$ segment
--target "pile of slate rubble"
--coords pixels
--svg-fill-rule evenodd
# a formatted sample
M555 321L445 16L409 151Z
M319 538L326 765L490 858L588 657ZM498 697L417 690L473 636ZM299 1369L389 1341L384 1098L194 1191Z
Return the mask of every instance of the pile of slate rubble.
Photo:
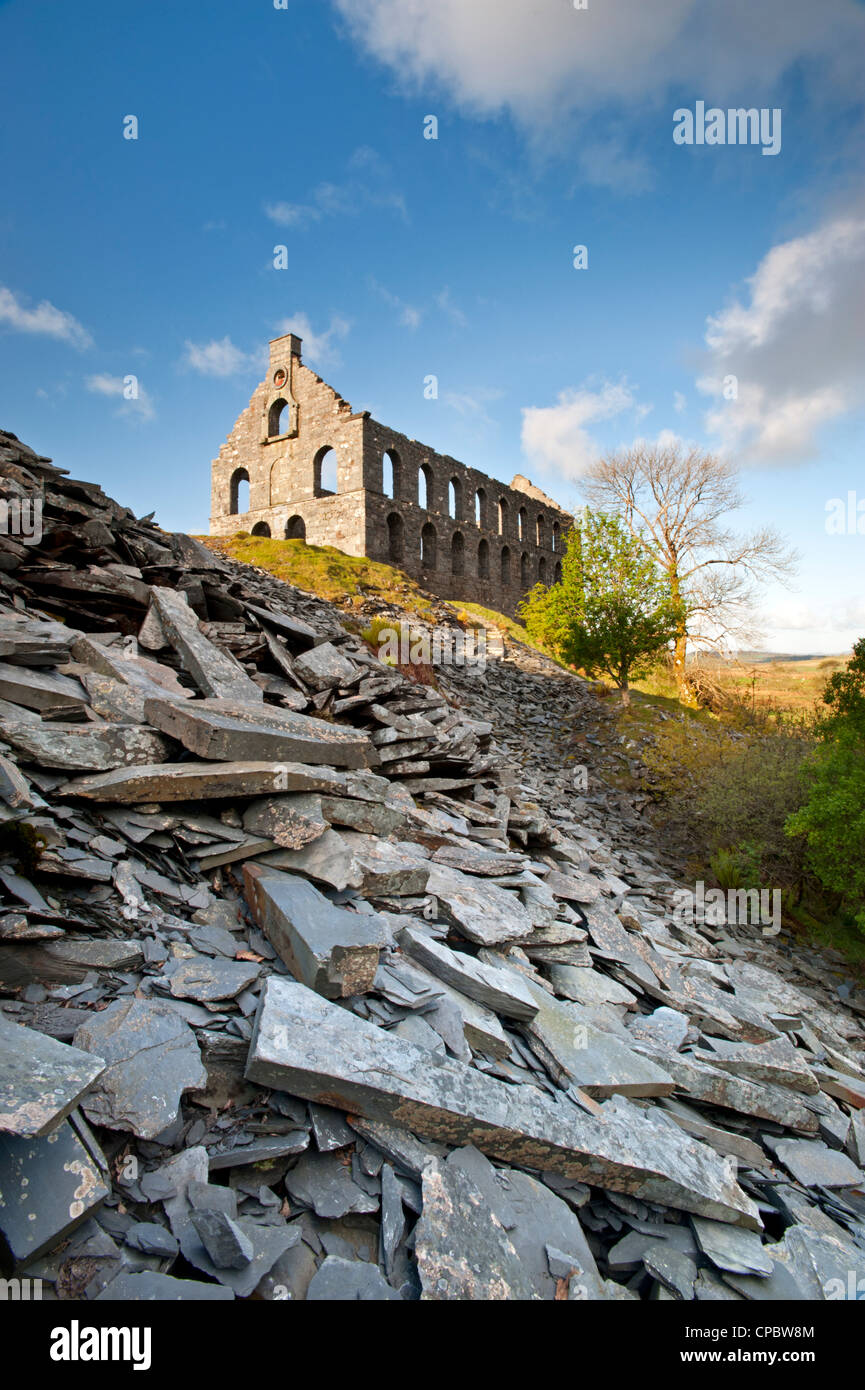
M42 543L0 535L0 1224L7 1273L42 1280L43 1297L70 1299L813 1299L853 1297L865 1271L865 1063L862 994L842 998L815 956L798 963L752 927L687 925L671 914L675 884L622 813L576 788L550 732L558 714L590 722L596 701L581 681L529 657L443 673L437 690L382 665L330 606L134 516L93 485L72 480L7 434L0 434L2 496L42 500Z

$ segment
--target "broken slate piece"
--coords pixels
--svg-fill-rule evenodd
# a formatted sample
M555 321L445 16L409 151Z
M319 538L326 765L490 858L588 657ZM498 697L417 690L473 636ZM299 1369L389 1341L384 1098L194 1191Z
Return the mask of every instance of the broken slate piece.
M321 798L315 795L302 793L261 799L250 804L244 812L243 821L244 828L247 832L273 841L273 845L284 849L297 850L316 840L328 830L328 824L322 815Z
M487 964L469 955L452 950L418 927L410 925L400 933L399 942L404 951L443 981L470 998L504 1016L524 1020L531 1019L538 1012L538 1006L529 990L517 972Z
M865 1178L863 1172L844 1152L828 1148L824 1143L806 1140L783 1139L774 1143L773 1148L778 1159L797 1181L807 1187L842 1187L859 1185Z
M718 1269L737 1274L768 1276L772 1273L773 1260L766 1252L758 1233L693 1215L691 1222L699 1247Z
M214 1265L221 1269L242 1269L251 1263L254 1255L254 1248L250 1239L230 1216L223 1212L207 1208L192 1211L190 1219Z
M235 658L213 643L204 635L198 618L190 607L185 594L166 588L154 587L150 589L152 606L165 639L174 647L184 668L204 695L216 698L259 703L263 702L263 692L249 677Z
M106 1068L82 1105L90 1120L107 1128L130 1131L142 1139L154 1139L176 1118L182 1093L207 1086L207 1073L202 1063L194 1033L177 1012L165 1004L135 998L119 1000L76 1030L74 1045L105 1059Z
M320 791L342 785L340 774L328 768L310 768L297 763L255 762L178 763L149 764L73 779L58 789L57 795L83 798L99 802L128 803L190 801L213 798L258 797L279 792Z
M293 1201L313 1209L317 1216L328 1219L338 1219L348 1214L379 1211L379 1194L366 1192L353 1178L351 1170L338 1153L317 1154L310 1152L301 1156L294 1168L287 1173L285 1179L286 1190Z
M373 745L362 731L307 716L284 708L212 699L184 702L168 699L149 699L145 706L146 717L155 727L179 741L193 754L207 760L228 762L273 761L355 768L368 767L375 759Z
M126 766L161 762L170 756L171 745L163 736L140 724L111 723L103 725L47 722L36 726L25 723L6 724L3 735L26 758L38 762L41 766L72 771L106 771Z
M533 932L532 917L515 894L483 880L437 864L431 864L426 889L436 899L440 917L456 928L465 938L483 945L495 945L501 942L531 939Z
M164 974L170 985L172 997L204 1003L225 999L234 998L258 979L259 965L239 961L199 956L172 961L166 968Z
M736 1183L732 1168L712 1151L686 1137L671 1121L642 1112L621 1096L606 1103L597 1119L569 1105L551 1102L534 1090L501 1082L459 1062L445 1060L365 1022L292 981L271 977L264 986L245 1075L254 1082L377 1120L391 1121L421 1136L456 1144L471 1143L494 1157L571 1176L612 1190L635 1191L644 1199L759 1228L757 1208Z
M305 1301L400 1301L400 1294L390 1286L376 1266L365 1261L344 1259L337 1256L327 1256L309 1284Z
M297 978L310 988L331 999L367 993L373 986L382 948L390 941L390 933L377 914L359 914L335 906L305 879L247 863L243 868L247 897L254 917L283 961Z
M53 1248L93 1212L110 1192L105 1182L107 1168L104 1159L84 1126L79 1131L73 1120L66 1120L53 1134L31 1139L0 1133L0 1245L4 1245L15 1268Z
M294 658L294 668L302 679L315 691L321 691L347 685L355 679L358 670L332 643L326 642Z
M102 1059L34 1030L12 1022L0 1014L0 1131L27 1138L46 1136L58 1127L105 1068Z
M117 1301L121 1302L140 1301L233 1301L234 1297L232 1290L221 1285L201 1281L177 1278L151 1271L136 1273L121 1272L96 1297L96 1301Z

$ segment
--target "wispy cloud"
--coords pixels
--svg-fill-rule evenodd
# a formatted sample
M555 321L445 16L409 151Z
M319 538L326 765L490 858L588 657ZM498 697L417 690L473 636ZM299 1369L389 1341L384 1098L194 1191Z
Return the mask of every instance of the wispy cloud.
M390 168L372 148L363 145L355 151L348 162L345 178L340 182L323 181L314 187L303 202L272 201L265 204L264 211L274 223L284 228L300 229L328 217L355 216L370 209L388 210L408 222L408 215L404 197L394 186Z
M258 372L267 362L266 354L261 351L246 352L236 346L228 335L221 340L211 340L205 343L197 344L189 340L185 341L183 365L202 374L218 377L227 377Z
M307 314L303 312L296 312L281 321L278 326L278 334L294 333L303 339L303 358L320 366L331 366L339 363L341 359L336 345L348 335L351 327L350 321L338 314L332 314L328 329L321 331L315 331Z
M119 400L120 404L114 415L122 417L127 417L143 421L152 419L155 414L153 403L148 393L140 384L134 374L123 377L103 373L90 375L84 383L88 392Z
M567 478L576 479L584 474L601 452L588 427L628 413L638 421L651 411L651 406L639 403L632 388L625 379L617 383L606 381L593 390L590 385L560 392L555 406L523 408L522 439L523 451L532 464L542 469L553 470Z
M371 289L386 303L396 310L400 324L413 330L419 327L424 315L424 310L405 301L371 276L367 278Z
M32 308L26 307L19 296L6 287L0 286L0 325L6 325L14 331L45 336L68 343L79 350L92 346L93 340L90 334L73 315L56 307L45 299Z

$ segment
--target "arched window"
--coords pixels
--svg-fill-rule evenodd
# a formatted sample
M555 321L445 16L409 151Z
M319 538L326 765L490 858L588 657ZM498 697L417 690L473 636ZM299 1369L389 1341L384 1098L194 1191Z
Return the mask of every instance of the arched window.
M463 535L459 532L455 532L452 538L451 547L451 571L453 576L462 576L464 572L465 543Z
M501 583L505 586L510 585L510 550L508 546L503 546L501 553Z
M434 481L432 468L427 464L422 464L419 471L418 482L419 491L418 496L419 506L424 510L433 510L433 485Z
M562 570L561 563L557 562L555 565L554 574L554 583L561 583L562 575Z
M423 526L421 533L421 564L424 569L435 570L437 566L437 537L435 527L429 522Z
M402 563L404 556L404 524L401 516L395 512L388 515L387 519L388 537L388 552L389 560L396 564Z
M252 536L258 537L271 538L271 529L267 522L260 521L252 527Z
M284 398L279 398L272 403L268 416L268 437L277 437L288 432L290 423L290 407Z
M545 520L542 515L538 515L536 521L536 543L540 548L546 545L546 531Z
M489 555L489 545L486 539L481 539L478 549L478 575L480 579L489 579L490 572Z
M558 552L560 549L560 525L557 521L553 523L552 530L552 547L553 551Z
M338 491L337 457L335 449L330 446L325 446L319 450L314 459L314 495L318 497L334 495Z
M230 484L230 515L246 514L249 510L249 477L247 471L243 468L235 470L231 477Z
M399 456L395 450L389 449L384 452L382 465L383 471L383 484L382 489L385 496L395 500L400 497L400 461Z
M285 524L285 538L306 540L306 527L303 518L298 515L292 515Z
M520 507L518 514L518 537L521 542L526 541L527 521L527 512L525 507Z
M448 513L451 518L458 520L462 520L462 509L463 487L461 480L455 477L450 480L448 488Z
M506 534L508 513L508 504L505 498L500 498L498 505L498 533L502 535Z
M538 568L538 578L541 583L545 585L547 584L547 560L543 556L539 559Z
M475 497L475 524L480 528L484 528L486 523L486 494L484 488L478 488Z
M529 586L529 560L527 555L524 551L521 555L520 568L520 577L521 587L526 590Z

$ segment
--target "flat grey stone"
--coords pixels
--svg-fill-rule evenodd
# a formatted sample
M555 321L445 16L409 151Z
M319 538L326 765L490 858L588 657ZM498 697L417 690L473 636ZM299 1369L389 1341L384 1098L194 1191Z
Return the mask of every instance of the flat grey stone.
M628 1024L629 1030L637 1040L655 1043L660 1047L677 1053L687 1038L690 1022L688 1015L665 1006L661 1006L648 1015L634 1017Z
M399 935L399 942L405 952L440 979L470 998L504 1016L519 1019L530 1019L537 1013L538 1007L527 987L516 972L490 965L465 954L454 951L418 927L408 925Z
M662 1051L654 1044L641 1044L675 1081L677 1091L688 1097L759 1118L767 1119L804 1133L816 1133L818 1126L817 1117L795 1093L785 1088L748 1081L696 1060L690 1055Z
M208 1080L192 1030L177 1013L166 1005L139 999L119 1000L75 1031L74 1045L105 1059L106 1068L82 1105L90 1120L107 1128L129 1131L146 1140L158 1136L176 1117L181 1097L186 1091L203 1088Z
M179 1246L174 1235L166 1227L154 1222L137 1222L128 1229L125 1236L126 1243L133 1248L147 1254L170 1258L178 1254Z
M351 1212L360 1213L378 1211L380 1203L378 1195L368 1193L354 1181L351 1171L337 1153L314 1154L310 1152L302 1156L285 1177L286 1188L292 1200L313 1209L318 1217L337 1220Z
M758 1233L693 1215L691 1222L699 1247L718 1269L739 1274L770 1276L774 1262L766 1252Z
M46 767L70 770L105 771L126 766L161 762L169 758L171 745L163 736L140 724L63 724L52 722L35 726L25 723L9 723L4 726L4 737L28 759Z
M828 1148L825 1144L813 1141L790 1139L782 1139L774 1144L774 1151L778 1159L802 1186L843 1187L860 1185L865 1177L861 1169L843 1152Z
M674 1249L668 1245L655 1245L644 1254L644 1263L647 1271L666 1288L683 1300L693 1300L697 1273L697 1264L690 1256Z
M253 963L201 956L197 956L191 959L185 958L170 962L163 973L169 982L172 996L204 1003L233 998L256 981L260 972L259 966Z
M102 1073L105 1065L101 1058L9 1020L0 1013L0 1130L26 1139L48 1135L57 1128Z
M331 643L325 642L295 658L294 665L297 672L305 683L316 691L320 691L350 684L356 677L357 671L354 665Z
M234 1291L221 1285L186 1279L180 1279L151 1271L136 1273L121 1272L96 1297L96 1301L115 1301L123 1303L137 1301L233 1301Z
M444 866L431 863L426 889L436 900L440 917L454 927L468 940L490 946L509 941L527 940L532 937L534 926L531 916L517 896L495 885Z
M243 1269L253 1261L254 1248L251 1240L232 1218L226 1212L204 1208L192 1211L190 1219L214 1265L222 1269Z
M79 1130L68 1118L51 1134L33 1139L0 1133L0 1234L16 1268L52 1249L92 1213L110 1192L106 1184L107 1164L86 1129Z
M584 1006L558 1000L528 978L526 985L537 1006L537 1014L522 1026L530 1046L558 1084L574 1084L596 1098L619 1094L634 1096L661 1096L670 1094L674 1088L674 1081L659 1065L630 1048L617 1037L594 1026Z
M391 1287L376 1266L364 1261L347 1260L336 1256L327 1256L308 1285L306 1300L335 1302L348 1301L400 1301L400 1294Z
M328 822L323 818L320 796L301 793L261 799L251 803L244 813L243 820L244 827L247 832L273 841L275 846L291 850L296 850L317 839L328 829Z
M295 850L276 849L272 852L258 856L258 863L263 866L283 870L289 873L303 875L324 883L340 891L348 887L359 888L363 881L363 872L341 834L333 829L327 829L319 837Z
M77 679L65 676L51 669L34 670L0 662L0 699L35 710L81 710L89 704L87 692Z
M630 1005L636 1004L637 996L618 981L594 969L566 964L550 963L546 972L557 995L585 1005L601 1004Z
M191 801L211 799L252 798L279 792L320 791L341 785L339 773L327 768L311 768L298 763L266 762L196 762L149 764L73 779L58 789L56 795L82 798L98 802L125 803Z
M158 627L177 653L184 668L205 696L262 703L264 693L250 678L236 659L205 637L198 618L187 602L186 595L171 589L155 586L150 589L152 607L149 613L158 619Z
M387 1034L292 981L271 977L264 986L245 1072L250 1080L372 1119L396 1123L424 1137L456 1144L470 1142L493 1157L571 1176L613 1190L638 1191L645 1199L758 1228L757 1209L736 1183L730 1166L704 1147L686 1138L672 1122L640 1111L621 1096L605 1104L596 1119L572 1106L550 1102L533 1089L512 1086Z
M357 768L369 766L376 759L369 738L362 731L311 717L278 706L244 703L227 699L209 699L184 702L152 698L145 703L147 720L163 732L178 740L193 754L207 760L228 762L273 761Z
M355 913L334 905L306 880L255 864L245 864L244 874L247 896L254 917L281 958L298 980L330 999L365 993L373 987L381 951L390 939L390 933L377 915Z
M326 1153L349 1146L355 1142L355 1134L347 1124L343 1115L330 1107L310 1103L308 1108L317 1147L320 1153Z

